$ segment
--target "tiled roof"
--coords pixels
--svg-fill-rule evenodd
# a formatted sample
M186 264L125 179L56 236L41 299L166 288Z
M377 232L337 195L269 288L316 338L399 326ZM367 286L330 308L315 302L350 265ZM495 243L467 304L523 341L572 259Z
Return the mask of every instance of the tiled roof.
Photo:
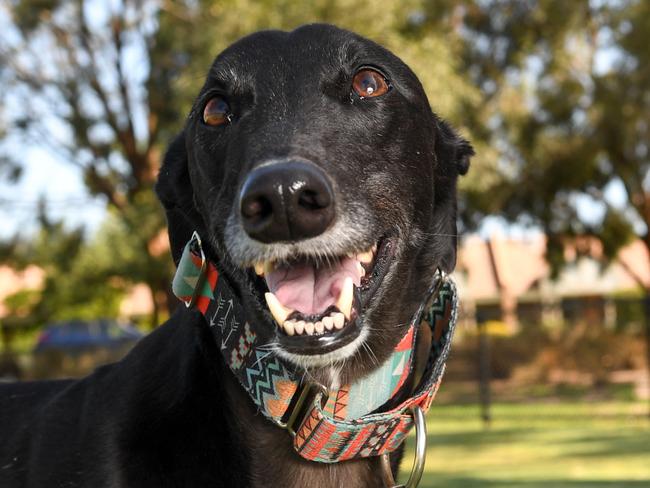
M463 242L459 251L458 265L455 273L465 297L475 300L498 299L501 290L515 297L533 294L568 296L607 294L638 288L639 279L650 286L650 258L642 241L636 240L622 249L617 259L608 267L603 265L601 243L593 238L581 239L568 247L565 254L568 264L555 281L550 279L550 268L545 261L546 238L542 235L525 239L498 237L485 240L477 236L469 236Z

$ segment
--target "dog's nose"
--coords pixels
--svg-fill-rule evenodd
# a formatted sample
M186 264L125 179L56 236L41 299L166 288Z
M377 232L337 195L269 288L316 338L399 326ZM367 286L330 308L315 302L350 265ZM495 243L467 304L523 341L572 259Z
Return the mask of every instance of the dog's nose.
M251 238L266 243L282 241L296 241L316 236L324 232L334 219L335 214L333 190L328 178L317 166L300 161L289 161L260 167L252 171L245 181L240 194L240 210L244 229Z

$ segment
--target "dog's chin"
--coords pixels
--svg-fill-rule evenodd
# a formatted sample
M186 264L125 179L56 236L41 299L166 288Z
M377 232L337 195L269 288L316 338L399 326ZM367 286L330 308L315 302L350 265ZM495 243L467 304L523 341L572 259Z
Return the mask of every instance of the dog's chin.
M293 246L294 253L280 261L270 262L255 262L245 268L267 326L273 331L271 342L274 352L283 359L301 368L309 370L326 367L340 367L354 356L366 343L370 335L370 328L367 318L386 295L385 279L394 267L399 244L396 236L386 234L370 246L352 246L341 255L322 257L300 252L299 247Z

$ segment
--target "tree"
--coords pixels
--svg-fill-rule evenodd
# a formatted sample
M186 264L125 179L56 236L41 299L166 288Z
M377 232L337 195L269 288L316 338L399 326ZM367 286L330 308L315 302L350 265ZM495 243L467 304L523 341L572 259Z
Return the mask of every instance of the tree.
M593 235L601 240L607 259L613 259L620 249L636 236L644 242L650 263L650 50L650 3L642 0L564 2L560 0L468 0L454 3L458 19L456 30L463 45L463 65L486 96L486 110L468 114L473 130L499 151L491 175L480 185L469 187L465 221L475 225L487 214L500 214L508 220L541 227L547 235L547 259L556 273L564 264L564 246L579 235ZM646 332L650 369L650 284L634 269L628 269L646 295Z
M635 0L608 2L563 2L559 0L495 0L486 2L470 0L455 2L459 17L456 30L463 45L463 67L484 93L486 109L467 113L473 132L498 150L489 175L483 175L483 185L470 186L465 222L474 226L487 214L499 214L510 220L541 227L549 237L549 260L557 270L562 264L562 246L568 236L594 234L603 240L605 250L610 258L635 235L641 236L650 252L650 162L647 143L650 129L650 70L646 41L650 41L650 4ZM627 204L618 204L609 197L614 186L620 188ZM650 283L638 283L650 291ZM591 204L592 212L580 211Z
M164 226L164 219L151 190L165 145L180 128L214 56L237 38L263 28L291 29L311 21L331 22L356 31L390 47L407 61L421 77L435 108L455 121L460 121L462 107L480 101L476 88L456 72L457 54L441 33L421 28L421 0L383 2L380 8L374 1L362 0L353 4L340 0L323 0L314 5L293 0L251 3L241 0L176 2L123 0L99 5L85 0L16 0L3 7L8 26L0 34L0 78L5 88L0 95L6 110L1 115L8 135L49 149L67 163L79 168L90 194L103 199L137 253L130 254L120 267L133 280L143 280L150 286L158 310L175 301L169 294L171 258L151 252ZM22 162L13 160L3 166L17 173ZM151 321L158 322L157 312ZM372 22L366 21L372 12Z
M65 162L78 168L91 195L104 199L112 213L119 216L133 244L140 251L133 258L130 269L147 270L132 278L145 280L155 299L155 312L176 302L169 293L170 257L152 254L151 246L164 227L164 217L152 193L162 150L182 120L190 100L177 80L181 71L186 68L190 51L201 48L201 33L194 34L188 21L174 22L176 15L158 7L156 2L123 1L106 4L102 7L88 1L22 0L8 4L4 13L8 16L9 28L0 33L0 78L3 82L4 124L6 133L30 144L47 148ZM5 171L16 177L21 163L5 153Z

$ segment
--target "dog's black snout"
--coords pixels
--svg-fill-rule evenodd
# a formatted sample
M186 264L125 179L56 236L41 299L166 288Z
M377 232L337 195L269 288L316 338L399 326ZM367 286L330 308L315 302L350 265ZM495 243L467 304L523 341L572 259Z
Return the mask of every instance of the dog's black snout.
M296 241L316 236L324 232L331 224L335 215L334 196L331 184L326 175L315 165L299 161L288 161L260 167L252 171L244 182L240 196L240 210L244 229L252 238L265 243L284 241Z

